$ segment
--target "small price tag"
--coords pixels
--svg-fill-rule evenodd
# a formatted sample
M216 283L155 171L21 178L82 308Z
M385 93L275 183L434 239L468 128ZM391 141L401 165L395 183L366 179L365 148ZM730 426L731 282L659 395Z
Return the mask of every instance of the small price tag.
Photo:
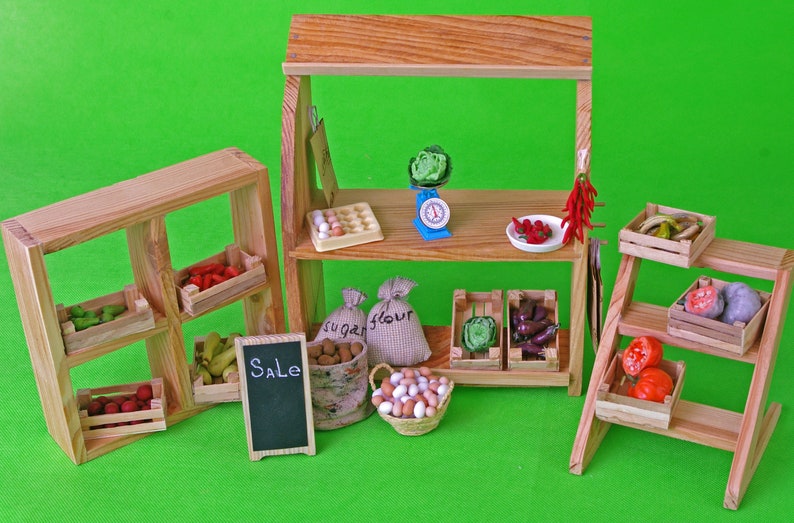
M338 185L331 158L330 152L323 120L318 120L315 106L311 106L309 116L313 131L313 134L310 139L310 143L317 167L320 180L325 197L329 208L332 207L338 190Z

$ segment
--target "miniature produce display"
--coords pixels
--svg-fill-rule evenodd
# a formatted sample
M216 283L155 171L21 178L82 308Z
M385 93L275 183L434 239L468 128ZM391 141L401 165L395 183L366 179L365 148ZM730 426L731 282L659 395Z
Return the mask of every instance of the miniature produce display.
M99 312L92 310L87 310L78 304L70 308L68 319L74 324L75 331L80 331L96 325L114 320L118 316L127 310L126 306L122 305L104 305Z
M762 301L759 293L741 281L727 284L721 290L712 285L707 285L693 290L687 293L683 303L685 311L700 316L711 319L717 319L730 325L735 322L748 323L762 307Z
M307 346L308 360L309 365L314 365L327 366L350 362L364 351L364 345L359 341L342 341L336 342L329 338L323 338L319 344Z
M546 345L553 340L560 327L559 323L549 318L548 311L544 305L529 297L522 297L517 308L513 308L509 311L512 330L512 341L516 347L521 349L522 360L544 360L546 355Z
M240 275L240 271L236 266L219 263L210 263L199 266L195 266L188 269L188 275L182 283L182 285L192 284L198 287L199 291L204 291L218 284Z
M659 340L650 336L641 336L633 339L623 353L622 358L622 365L626 376L630 382L626 395L638 399L663 403L666 396L670 394L674 387L672 377L659 367L663 359L663 346Z
M153 387L149 384L141 384L137 389L135 393L129 394L105 395L105 394L94 396L88 404L87 409L88 416L96 416L106 414L112 414L133 412L151 410L153 395ZM127 421L121 421L99 425L91 426L90 430L109 428L126 425L134 425L152 421L147 419L134 419Z
M194 357L196 375L201 377L204 385L228 383L233 373L238 373L234 340L242 334L233 332L223 340L218 332L212 331L206 335L200 352L196 353Z
M562 226L568 225L564 233L562 243L567 244L571 238L575 238L584 243L584 228L594 229L590 218L595 205L595 198L598 193L590 181L589 176L585 173L579 173L576 177L574 186L568 197L565 208L561 210L566 213L562 221Z
M481 316L476 315L476 302L472 306L472 316L462 324L461 338L462 347L471 352L485 352L496 344L497 332L497 327L496 322L492 316L486 314Z
M642 221L637 229L637 232L653 236L659 238L668 239L676 241L685 240L691 240L695 238L701 230L703 223L699 217L688 213L657 213Z
M451 157L438 145L432 145L422 150L409 160L408 170L409 174L410 184L416 187L424 187L426 188L437 187L444 184L449 180L452 170L452 164Z

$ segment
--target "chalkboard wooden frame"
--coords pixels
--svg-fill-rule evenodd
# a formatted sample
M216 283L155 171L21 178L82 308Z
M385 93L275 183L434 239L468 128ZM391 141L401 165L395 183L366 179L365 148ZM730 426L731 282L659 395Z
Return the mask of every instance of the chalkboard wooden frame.
M235 339L237 360L240 367L240 390L250 459L255 462L267 456L303 453L310 455L316 454L306 339L303 332L271 335L243 336Z

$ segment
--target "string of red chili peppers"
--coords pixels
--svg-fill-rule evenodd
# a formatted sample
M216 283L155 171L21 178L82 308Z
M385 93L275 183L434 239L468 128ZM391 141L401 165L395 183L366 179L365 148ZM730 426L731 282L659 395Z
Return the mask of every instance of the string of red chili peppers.
M562 242L565 244L573 237L584 243L584 226L591 230L593 226L590 220L591 215L595 205L595 198L598 193L591 183L588 176L584 173L581 173L576 176L574 186L567 200L565 208L561 209L567 213L562 222L563 228L567 222L569 225L565 231Z

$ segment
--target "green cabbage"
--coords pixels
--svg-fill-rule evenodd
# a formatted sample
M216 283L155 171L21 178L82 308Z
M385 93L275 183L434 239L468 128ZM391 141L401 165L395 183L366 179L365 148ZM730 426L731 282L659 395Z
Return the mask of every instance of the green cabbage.
M472 352L484 352L496 344L497 327L494 318L490 316L478 316L474 315L462 325L462 345L465 350Z
M408 170L411 184L418 187L436 187L448 181L452 169L451 160L448 154L438 145L432 145L419 152L416 157L410 159Z

